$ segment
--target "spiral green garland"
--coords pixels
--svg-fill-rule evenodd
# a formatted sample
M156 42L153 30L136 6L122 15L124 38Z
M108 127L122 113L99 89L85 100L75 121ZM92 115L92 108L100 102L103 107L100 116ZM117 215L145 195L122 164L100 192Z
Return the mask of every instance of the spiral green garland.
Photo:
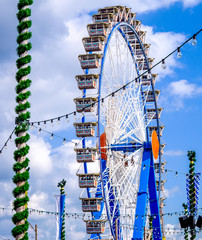
M18 10L17 17L19 21L17 28L19 34L17 38L18 47L17 48L17 53L19 58L17 59L16 64L18 70L16 74L16 80L18 83L16 87L16 92L17 94L16 99L17 105L15 109L16 114L17 112L15 133L17 137L16 136L15 142L17 149L14 153L14 158L16 162L13 166L14 174L13 181L16 185L13 191L13 195L15 199L13 203L13 207L16 212L11 219L16 226L12 230L12 234L15 239L21 240L25 240L29 239L27 231L28 231L29 224L27 220L28 216L28 210L27 206L29 199L27 195L27 191L29 190L29 186L28 182L29 176L29 160L26 156L29 151L29 146L26 144L30 137L28 133L28 121L30 117L30 113L26 110L30 108L30 104L27 100L31 93L27 89L31 84L31 80L27 76L31 71L31 67L28 65L31 61L31 56L27 54L32 47L31 43L28 42L32 35L29 29L33 23L27 18L31 16L31 10L28 6L33 4L33 0L19 0L18 5Z
M187 240L188 240L188 227L184 229L184 239ZM188 215L188 209L187 205L183 203L182 205L184 209L184 214L187 215Z
M65 240L65 207L64 205L64 210L62 224L62 225L61 240ZM58 183L58 187L60 187L60 195L65 195L65 192L64 187L66 183L67 182L63 179L62 181Z
M188 151L187 157L188 155L190 163L189 166L189 201L190 205L189 207L190 211L190 215L194 217L195 217L196 198L195 187L195 165L196 159L195 157L196 155L195 151ZM189 239L193 240L196 239L196 235L195 228L191 229L191 238Z

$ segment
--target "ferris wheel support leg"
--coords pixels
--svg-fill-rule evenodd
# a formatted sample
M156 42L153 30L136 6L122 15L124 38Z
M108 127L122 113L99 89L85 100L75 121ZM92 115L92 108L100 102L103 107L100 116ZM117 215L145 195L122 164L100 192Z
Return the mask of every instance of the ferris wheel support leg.
M155 173L153 158L151 154L150 170L149 177L149 195L150 209L152 220L152 226L153 232L152 234L154 239L162 239L162 235L160 219L159 205L158 202L156 186Z
M134 227L132 240L142 240L144 236L145 217L146 213L146 209L148 194L147 192L148 188L149 176L150 168L151 154L151 150L146 148L143 153L143 157L141 171L140 180L139 191L137 197L136 211Z

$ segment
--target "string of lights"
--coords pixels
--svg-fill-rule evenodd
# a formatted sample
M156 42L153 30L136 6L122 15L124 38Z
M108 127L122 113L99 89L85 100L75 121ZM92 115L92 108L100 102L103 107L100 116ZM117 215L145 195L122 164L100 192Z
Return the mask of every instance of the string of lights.
M176 52L177 52L177 57L180 58L182 57L181 48L191 40L192 40L192 45L196 45L197 43L196 36L202 31L202 27L199 31L194 34L179 46L166 56L161 60L145 71L137 77L121 87L107 95L101 99L96 101L91 104L88 105L82 108L84 109L90 106L94 107L99 101L104 102L105 99L111 96L113 96L118 92L125 89L127 86L136 81L138 81L139 78L146 74L151 74L151 70L160 64L162 64L162 68L164 69L166 68L165 61L168 58ZM56 119L59 123L62 118L66 118L66 121L69 121L69 118L71 115L76 116L77 112L75 111L68 113L63 115L48 119L44 120L36 121L30 121L29 124L31 125L36 124L40 125L40 123L42 123L46 124L49 122L53 123Z
M50 135L50 140L53 140L54 137L56 137L62 140L62 143L65 144L66 142L70 142L76 145L75 146L75 147L78 146L79 143L68 139L60 136L52 132L50 132L46 130L45 130L38 125L39 126L35 126L34 123L31 128L33 129L34 128L38 128L38 133L40 136L41 132L44 132ZM170 173L175 173L176 178L179 174L184 175L188 176L188 173L182 172L177 171L169 169L165 168L167 169L164 169L164 172L165 174ZM14 129L3 146L0 151L0 156L2 153L3 149L7 147L7 143L12 139L12 135L14 134L15 129ZM144 170L146 166L150 167L154 167L155 169L155 166L148 165L144 165L143 168ZM140 164L142 163L136 162L132 162L135 164ZM198 174L202 174L202 173L199 172ZM79 140L82 141L82 140L83 139Z
M1 155L4 149L8 147L7 146L8 142L12 140L12 137L14 133L15 129L16 128L14 128L10 135L0 150L0 155Z
M58 212L52 211L41 210L30 208L28 208L30 214L35 213L41 215L58 215ZM81 218L82 218L86 217L86 213L65 213L66 215L66 217ZM159 216L167 216L171 217L184 215L184 211L178 211L176 212L164 213ZM154 214L148 214L144 215L136 215L136 218L141 217L154 217L155 219L156 215ZM8 211L13 212L14 210L10 208L4 207L0 207L0 211L3 212ZM131 216L129 215L123 215L123 217L127 217L131 218ZM202 208L198 208L198 210L202 210ZM106 216L104 215L103 215L104 217ZM90 216L89 216L90 218L92 217Z
M60 136L56 134L43 129L44 128L42 128L38 126L36 126L33 124L31 128L33 129L34 128L38 128L38 134L40 135L41 132L44 132L50 135L50 140L52 140L54 136L55 137L56 137L63 140L63 144L67 143L65 142L70 142L75 144L76 147L78 143L78 142L73 141L66 138Z

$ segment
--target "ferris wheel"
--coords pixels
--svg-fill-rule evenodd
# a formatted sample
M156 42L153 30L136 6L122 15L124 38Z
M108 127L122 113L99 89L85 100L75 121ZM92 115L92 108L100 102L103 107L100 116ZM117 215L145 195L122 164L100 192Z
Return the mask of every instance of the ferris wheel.
M89 36L82 39L86 53L79 56L79 60L84 73L76 76L78 87L82 92L81 96L74 99L76 106L76 110L80 116L74 124L77 136L81 139L80 144L75 148L77 161L82 165L78 171L79 187L83 190L80 198L82 202L82 209L85 214L86 230L91 239L125 240L146 239L147 234L149 239L163 239L163 226L162 211L164 197L162 193L164 181L161 173L165 163L161 157L164 145L160 140L164 126L159 121L162 109L156 105L160 91L154 89L156 74L151 74L150 70L153 60L148 55L150 45L145 42L145 32L141 30L141 22L136 20L136 16L128 7L116 6L99 9L98 14L92 15L93 23L87 25ZM155 142L161 146L157 150L157 156L154 162L152 151L151 140L152 134L155 140L155 133L157 133ZM146 231L146 226L150 224L151 228Z

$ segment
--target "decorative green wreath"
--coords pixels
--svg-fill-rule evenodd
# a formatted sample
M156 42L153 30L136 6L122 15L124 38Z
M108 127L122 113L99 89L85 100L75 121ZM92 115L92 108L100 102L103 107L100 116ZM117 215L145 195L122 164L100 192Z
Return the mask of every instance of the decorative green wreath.
M31 138L27 132L29 128L28 122L30 117L30 113L26 110L30 108L30 104L27 100L31 94L27 89L31 84L31 80L26 77L31 71L31 67L28 65L31 61L31 56L27 54L32 47L31 43L28 42L32 35L29 29L33 23L27 18L31 16L31 10L28 6L33 4L33 0L19 0L18 5L18 10L17 17L19 21L17 28L19 34L17 38L18 47L17 48L17 53L19 58L17 59L16 64L18 70L16 74L16 79L18 83L16 87L16 91L17 95L16 99L17 105L15 109L16 113L17 113L15 133L17 137L16 136L15 142L17 149L14 153L14 158L16 162L13 166L14 174L13 181L16 185L13 192L15 199L13 203L13 207L16 212L11 219L16 226L12 230L12 234L15 239L25 240L29 239L27 231L28 231L29 224L27 220L28 218L28 211L27 204L29 200L27 193L29 189L28 178L29 180L29 160L26 156L29 151L29 147L26 143Z

